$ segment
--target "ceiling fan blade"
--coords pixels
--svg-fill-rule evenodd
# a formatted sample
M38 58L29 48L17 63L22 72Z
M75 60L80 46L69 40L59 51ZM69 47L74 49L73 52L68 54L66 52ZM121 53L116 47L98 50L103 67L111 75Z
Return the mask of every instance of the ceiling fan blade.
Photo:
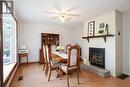
M76 6L71 8L67 10L66 11L66 12L70 12L75 10L79 8Z
M51 19L58 19L60 17L58 16L53 16L55 17L51 17Z
M81 15L75 14L66 14L69 16L75 16L79 17Z
M66 17L66 21L68 21L72 19L72 17L68 17L67 19Z

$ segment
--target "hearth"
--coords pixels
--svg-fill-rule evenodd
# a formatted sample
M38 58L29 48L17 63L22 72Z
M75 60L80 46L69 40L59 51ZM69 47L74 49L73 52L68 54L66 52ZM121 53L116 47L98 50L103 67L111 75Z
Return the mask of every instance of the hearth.
M105 48L94 48L90 47L89 50L89 60L90 64L101 68L105 69Z

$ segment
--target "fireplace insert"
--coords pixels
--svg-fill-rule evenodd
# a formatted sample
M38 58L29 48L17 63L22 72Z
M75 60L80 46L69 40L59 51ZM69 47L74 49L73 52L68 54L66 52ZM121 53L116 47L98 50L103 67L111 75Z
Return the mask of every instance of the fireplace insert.
M101 68L105 69L105 48L94 48L90 47L89 50L89 58L90 64Z

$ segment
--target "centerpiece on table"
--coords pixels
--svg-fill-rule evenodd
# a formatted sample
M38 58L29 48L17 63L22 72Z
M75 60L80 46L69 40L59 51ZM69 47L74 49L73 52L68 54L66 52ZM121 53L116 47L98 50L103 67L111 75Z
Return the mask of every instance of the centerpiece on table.
M58 53L62 53L64 49L64 46L60 45L61 46L57 46L56 50L60 52Z

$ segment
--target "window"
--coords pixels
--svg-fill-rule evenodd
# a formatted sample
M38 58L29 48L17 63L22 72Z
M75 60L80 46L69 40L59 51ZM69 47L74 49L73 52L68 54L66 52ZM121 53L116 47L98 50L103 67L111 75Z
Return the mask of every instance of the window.
M11 16L13 15L9 13L5 13L3 15L3 67L4 81L5 81L11 71L16 63L17 56L17 52L16 39L16 21L15 21L13 16ZM3 10L4 12L6 11L8 12L9 9L7 8L5 3L3 3Z

